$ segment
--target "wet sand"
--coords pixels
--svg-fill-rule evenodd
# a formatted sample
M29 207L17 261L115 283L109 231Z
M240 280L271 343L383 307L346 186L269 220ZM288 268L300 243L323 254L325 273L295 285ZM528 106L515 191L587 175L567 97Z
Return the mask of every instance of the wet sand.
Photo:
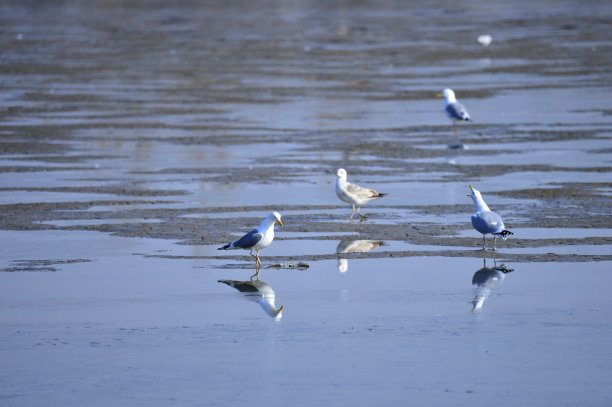
M575 6L542 0L508 6L497 2L415 4L363 2L356 4L241 2L202 4L198 2L120 4L104 2L45 4L25 1L0 4L0 82L0 243L2 378L0 396L8 405L77 404L90 394L89 404L237 405L250 401L249 392L231 392L237 386L247 387L257 400L278 403L301 397L304 405L325 402L336 405L414 400L422 404L523 404L535 399L538 405L605 405L611 398L607 349L612 302L604 289L612 260L612 171L609 33L612 7L595 1ZM275 322L218 279L247 280L254 271L249 253L215 250L255 226L273 209L282 213L284 226L264 252L262 277L286 305L282 320ZM470 183L516 234L483 253L481 236L471 228ZM390 194L363 207L367 221L349 221L350 208L334 196L335 170L346 167L350 180ZM451 86L474 118L454 132L436 93ZM496 287L472 287L471 278L485 260L514 268ZM382 241L369 251L342 251L342 241ZM513 350L486 345L517 336L520 342ZM476 42L477 35L491 33L494 41L486 50ZM473 315L467 303L480 295L488 298ZM573 384L559 393L555 383Z

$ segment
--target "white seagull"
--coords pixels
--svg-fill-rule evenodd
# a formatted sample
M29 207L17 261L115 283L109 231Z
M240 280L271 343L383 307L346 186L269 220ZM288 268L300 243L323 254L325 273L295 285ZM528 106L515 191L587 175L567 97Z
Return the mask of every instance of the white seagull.
M492 40L492 36L488 34L484 34L477 37L477 42L486 48L491 44Z
M362 219L368 218L360 212L360 207L372 200L389 195L384 193L380 193L372 189L361 187L347 181L347 173L345 169L341 168L338 169L336 174L337 178L335 186L335 190L338 197L343 201L352 205L352 212L350 218L352 220L356 207L358 213Z
M447 88L442 91L442 93L437 95L439 98L444 96L445 100L445 112L448 117L453 121L453 127L456 131L456 123L459 121L470 121L471 119L469 114L466 108L460 103L456 99L454 91Z
M471 216L472 226L479 232L483 234L483 246L482 250L485 250L485 244L486 234L492 234L494 237L494 246L493 250L496 250L496 238L499 237L506 241L507 236L514 234L510 231L505 229L504 223L500 215L490 210L488 206L483 199L480 192L471 186L470 184L471 194L466 195L472 198L476 208L476 213Z
M274 238L274 226L277 221L282 228L281 215L277 212L272 212L267 216L257 228L252 230L239 239L217 249L220 250L241 249L250 250L250 255L256 258L256 267L261 267L261 261L259 257L259 251L270 245ZM253 251L255 251L256 255L253 255ZM259 274L259 268L256 273Z

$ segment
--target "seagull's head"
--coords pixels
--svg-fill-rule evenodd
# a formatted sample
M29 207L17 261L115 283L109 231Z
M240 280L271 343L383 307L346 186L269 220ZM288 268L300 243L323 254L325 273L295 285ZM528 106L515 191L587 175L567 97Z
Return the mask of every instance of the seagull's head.
M483 200L481 195L480 191L476 190L472 185L469 185L471 192L471 193L467 195L469 197L473 199L475 201L473 202L481 201Z
M276 212L274 212L270 215L272 215L276 222L278 222L281 227L283 227L283 224L281 220L281 216L280 213Z
M488 206L485 202L481 195L480 191L476 190L472 185L468 186L470 187L471 193L466 196L471 197L476 207L476 212L488 211L490 210Z
M347 178L347 173L345 169L341 168L337 170L336 176L341 179L346 180Z
M436 96L439 98L444 97L447 102L452 102L456 101L456 99L455 94L453 90L449 88L445 88L441 93Z

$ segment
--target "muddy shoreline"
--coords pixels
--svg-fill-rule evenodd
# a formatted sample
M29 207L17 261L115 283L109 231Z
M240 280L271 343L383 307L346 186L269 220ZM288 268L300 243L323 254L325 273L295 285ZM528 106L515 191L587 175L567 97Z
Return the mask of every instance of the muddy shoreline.
M63 202L55 204L43 203L3 205L0 226L6 230L78 230L113 234L117 236L174 240L183 245L219 245L235 236L220 231L244 231L244 225L258 223L258 218L215 218L215 214L220 214L275 210L273 206L261 207L225 207L173 209L121 209L132 204L168 204L172 201L138 201ZM313 240L335 240L346 237L387 241L401 241L416 245L457 247L457 250L421 251L379 251L371 253L359 253L343 254L341 258L433 256L456 257L490 257L519 262L576 261L612 261L612 255L508 254L503 249L530 248L560 245L612 245L612 237L531 239L523 237L515 237L503 242L499 252L483 252L467 248L480 246L481 238L452 237L459 231L472 230L468 221L461 225L443 225L418 221L418 214L464 214L468 220L472 205L441 205L434 207L413 206L389 207L389 209L409 211L416 214L415 221L403 220L395 224L376 224L381 217L377 215L363 222L350 222L343 216L308 215L309 211L324 211L343 207L315 206L284 207L292 212L304 211L304 215L291 215L282 231L277 232L277 240L286 240L282 232L316 232L317 236L307 237ZM564 189L541 189L499 194L538 200L548 202L543 207L530 209L523 222L513 222L512 227L530 227L536 219L540 227L562 232L563 228L612 228L611 217L606 215L612 199L596 194L582 199L590 202L588 211L574 203L575 191ZM336 253L327 255L305 255L297 257L273 256L270 261L313 261L339 258ZM163 258L183 258L221 260L245 260L249 257L233 254L222 256L156 256ZM573 212L564 211L564 217L546 218L552 204L566 208L573 207ZM143 222L115 223L121 218L130 219L157 220ZM70 221L74 225L61 227L53 226L53 221ZM96 211L91 209L99 206L111 206L117 209L110 211ZM18 268L10 267L4 271L29 271L26 264ZM511 206L500 206L501 211L513 211ZM105 224L104 219L114 219L113 223ZM299 237L288 238L299 244ZM30 269L40 271L39 264ZM148 190L143 196L155 195ZM375 206L384 212L385 206ZM597 187L610 187L599 183ZM96 224L87 224L94 219Z

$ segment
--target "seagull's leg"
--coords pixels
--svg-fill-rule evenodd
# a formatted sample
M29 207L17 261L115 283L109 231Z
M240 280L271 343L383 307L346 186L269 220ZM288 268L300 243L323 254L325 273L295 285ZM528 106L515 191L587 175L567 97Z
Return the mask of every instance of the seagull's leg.
M355 211L355 206L353 203L352 207L352 211L351 215L349 219L352 219Z
M358 206L357 211L359 215L360 215L361 219L365 219L368 217L366 216L362 214L361 215L360 209Z
M496 251L496 240L497 236L496 235L492 235L494 236L494 246L493 250Z
M482 250L484 251L486 250L485 245L486 236L487 235L483 234L483 245Z
M249 253L253 258L257 259L257 256L252 253L252 249Z
M261 267L261 260L259 256L259 251L257 251L256 254L256 265L258 268Z

